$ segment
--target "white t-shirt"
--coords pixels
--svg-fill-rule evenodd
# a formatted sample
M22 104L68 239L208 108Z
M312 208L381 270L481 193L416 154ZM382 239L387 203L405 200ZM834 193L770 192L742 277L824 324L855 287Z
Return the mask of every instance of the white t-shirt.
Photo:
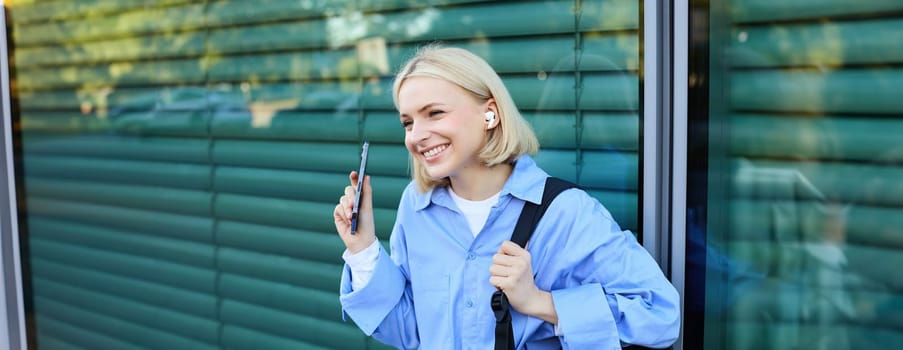
M459 197L449 186L448 191L451 197L467 220L470 229L474 237L481 231L487 220L491 209L498 201L500 192L493 195L486 199L478 201L472 201Z

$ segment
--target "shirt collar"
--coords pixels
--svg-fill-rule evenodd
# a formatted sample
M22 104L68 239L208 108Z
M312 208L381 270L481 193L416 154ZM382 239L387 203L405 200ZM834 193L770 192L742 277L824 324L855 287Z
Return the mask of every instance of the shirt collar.
M514 170L499 195L511 194L513 196L522 200L540 204L544 188L544 184L546 179L549 175L536 165L535 161L528 155L523 155L517 159Z
M528 155L523 155L517 159L513 170L499 194L500 198L508 194L525 201L529 201L540 205L544 188L544 184L548 174L536 165L535 161ZM454 209L453 201L446 187L437 187L417 196L414 203L414 210L418 211L424 209L431 203Z

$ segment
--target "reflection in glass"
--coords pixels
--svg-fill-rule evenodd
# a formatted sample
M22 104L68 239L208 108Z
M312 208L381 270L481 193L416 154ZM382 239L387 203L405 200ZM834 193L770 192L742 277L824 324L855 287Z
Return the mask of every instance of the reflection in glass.
M895 348L903 343L903 269L903 225L903 137L903 103L894 89L903 87L903 54L896 43L901 34L900 2L867 1L836 8L835 2L769 1L722 3L695 2L691 22L708 24L709 28L695 27L690 50L702 55L690 66L696 85L691 85L691 97L708 96L708 100L690 107L691 141L688 222L688 318L706 326L687 332L688 348L725 349L838 349Z

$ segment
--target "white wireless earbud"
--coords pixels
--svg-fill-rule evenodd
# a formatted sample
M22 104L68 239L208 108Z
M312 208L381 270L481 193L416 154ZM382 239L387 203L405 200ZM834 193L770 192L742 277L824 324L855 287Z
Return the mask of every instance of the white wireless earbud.
M487 123L487 127L491 128L492 127L494 126L496 120L496 116L494 112L490 111L489 111L484 114L485 115L485 119Z

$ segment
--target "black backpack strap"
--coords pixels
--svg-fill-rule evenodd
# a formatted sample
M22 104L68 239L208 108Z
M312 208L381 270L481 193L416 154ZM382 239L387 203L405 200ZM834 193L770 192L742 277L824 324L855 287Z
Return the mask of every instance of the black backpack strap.
M526 247L526 244L531 237L539 221L547 210L553 200L562 192L570 188L579 188L577 185L561 179L549 176L546 180L543 195L539 205L531 202L526 202L513 232L511 241L522 247Z
M531 202L525 202L520 216L513 232L511 241L525 248L539 221L553 200L562 192L570 188L579 188L576 184L554 177L548 177L546 180L543 195L539 205ZM495 340L495 350L514 350L513 329L511 323L510 305L504 293L496 290L491 297L491 306L496 317Z
M512 327L510 307L507 298L504 293L498 290L493 293L491 300L491 305L496 319L495 334L495 350L514 350L513 328Z

